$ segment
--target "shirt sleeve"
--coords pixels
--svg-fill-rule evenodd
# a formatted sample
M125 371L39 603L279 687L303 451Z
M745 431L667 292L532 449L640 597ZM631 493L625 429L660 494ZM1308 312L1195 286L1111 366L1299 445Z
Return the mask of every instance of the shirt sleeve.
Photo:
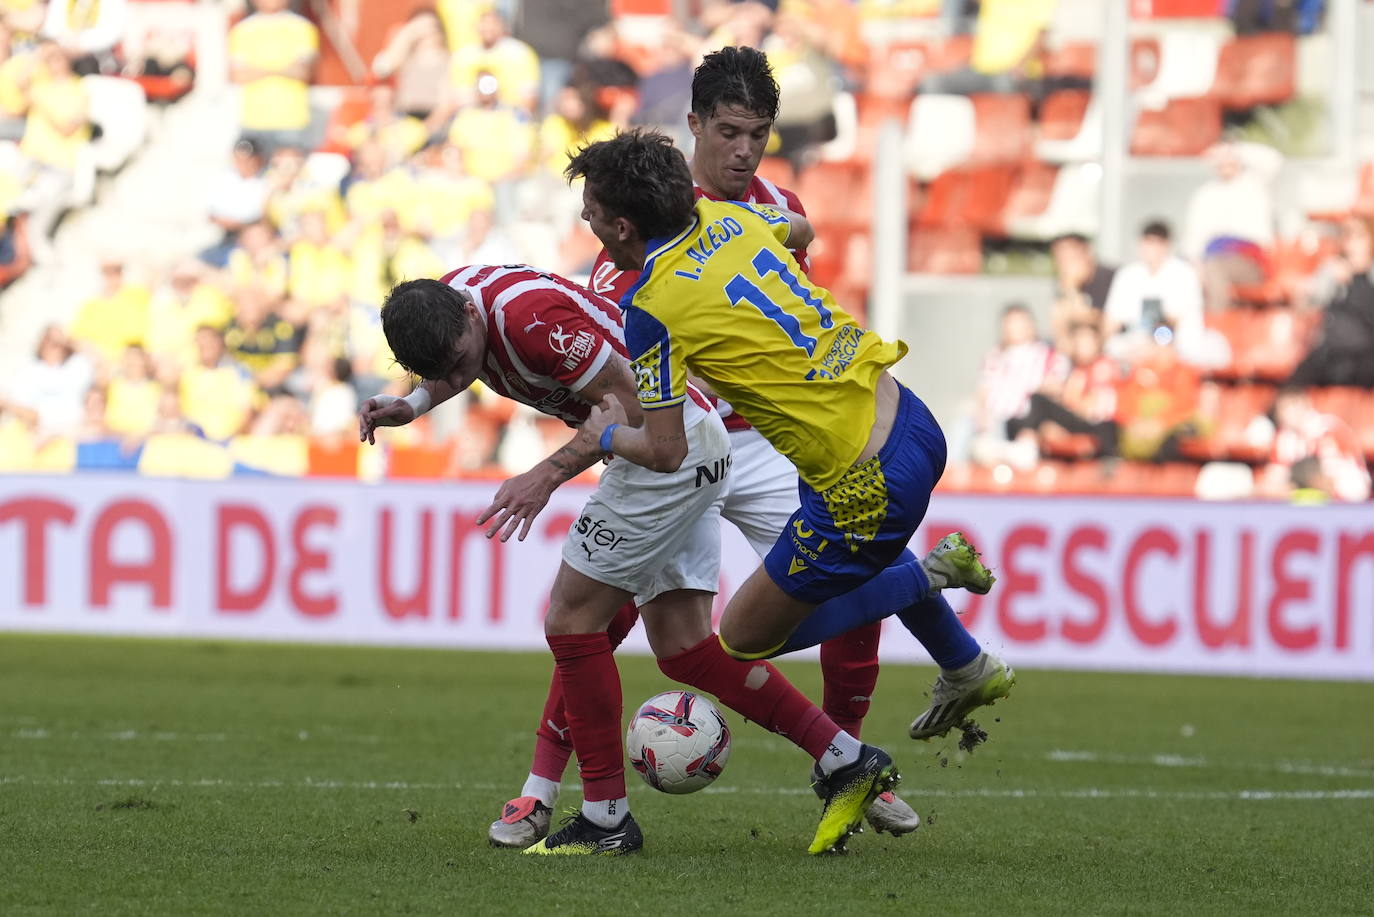
M635 374L639 401L642 407L647 410L667 408L682 403L687 395L687 378L684 354L675 346L668 329L657 318L640 308L630 305L625 308L625 325L626 341Z
M548 377L575 392L582 390L604 366L613 353L612 345L582 310L569 303L563 295L551 292L543 295L527 294L519 298L519 308L505 307L504 317L505 337L515 351L514 355L534 373Z
M786 244L791 233L791 221L778 209L770 206L736 201L731 202L762 220L767 226L779 243Z

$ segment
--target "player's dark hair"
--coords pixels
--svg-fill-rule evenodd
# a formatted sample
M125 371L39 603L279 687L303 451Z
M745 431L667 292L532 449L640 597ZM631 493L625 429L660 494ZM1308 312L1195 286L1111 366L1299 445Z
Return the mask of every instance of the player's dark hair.
M1141 236L1144 238L1152 237L1167 242L1171 239L1171 231L1167 222L1159 219L1153 219L1144 224L1141 231Z
M633 225L644 240L664 238L681 231L691 220L695 197L692 177L684 157L667 136L655 130L632 129L618 134L612 139L591 144L579 151L564 170L568 179L585 178L589 192L612 219L624 217Z
M777 118L779 107L779 88L765 54L751 47L727 46L705 56L694 72L692 84L691 110L701 119L712 117L720 106L735 107L773 121Z
M383 330L397 364L409 372L427 380L443 379L452 370L455 361L454 348L467 329L465 308L467 300L461 292L443 282L432 279L420 279L401 282L393 287L382 306L380 314Z

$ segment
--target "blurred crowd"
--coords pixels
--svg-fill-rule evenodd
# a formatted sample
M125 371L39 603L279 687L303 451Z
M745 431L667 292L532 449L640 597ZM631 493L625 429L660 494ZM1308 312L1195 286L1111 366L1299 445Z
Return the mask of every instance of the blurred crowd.
M970 125L999 98L1025 105L1012 145L970 134L967 147L916 151L911 137L941 143L943 131L910 134L905 154L913 185L911 270L943 269L921 253L932 234L966 240L978 270L980 234L1007 234L1032 185L1057 168L1028 159L1031 135L1048 136L1056 99L1075 98L1083 122L1094 68L1055 28L1096 8L1090 0L907 0L903 2L700 0L690 16L611 14L612 4L579 0L448 0L396 10L362 84L327 97L311 90L323 46L315 11L291 0L257 0L230 15L227 76L238 89L237 141L203 194L214 243L168 267L105 255L99 293L41 336L32 364L0 398L0 456L5 467L134 467L151 472L217 475L252 469L286 474L491 473L528 466L561 431L557 422L493 397L479 387L391 438L386 459L352 444L357 400L379 390L405 391L377 323L377 303L397 279L439 275L463 263L530 263L574 277L587 275L599 246L580 220L580 192L562 181L569 150L630 125L658 125L687 149L691 70L704 52L730 43L758 46L769 54L784 100L760 173L798 190L819 226L814 276L861 313L865 299L873 124L889 109L903 117L919 98L971 99ZM1054 221L1036 216L1013 233L1050 249L1055 275L1049 327L1036 328L1034 310L1013 303L1001 315L999 344L984 361L975 406L951 434L953 458L1023 471L1046 459L1171 462L1234 458L1262 467L1251 492L1277 495L1299 488L1362 500L1370 488L1358 434L1301 395L1316 386L1374 386L1368 225L1357 219L1303 247L1298 272L1284 273L1272 191L1282 157L1263 144L1222 142L1208 153L1215 175L1196 190L1186 212L1141 226L1136 259L1117 268L1099 263L1087 232L1041 232ZM135 80L149 99L174 100L194 82L194 49L129 25L122 0L6 2L0 50L0 151L9 137L19 169L0 169L6 235L0 238L0 285L46 254L84 150L100 132L85 95L93 78ZM1305 317L1264 379L1266 404L1254 403L1237 451L1206 449L1220 411L1254 342L1227 333L1226 318L1245 295ZM1321 21L1323 2L1269 7L1227 3L1236 34L1277 29L1310 33ZM873 35L926 16L943 38L877 54ZM990 221L977 227L982 192L1001 187ZM1037 206L1054 211L1058 197L1044 184Z
M1150 220L1140 230L1134 260L1116 267L1099 261L1090 239L1080 234L1063 234L1050 244L1055 269L1049 328L1039 328L1027 304L1009 303L1000 314L998 342L981 365L974 406L961 422L953 452L980 465L1032 471L1044 456L1085 460L1127 461L1169 463L1240 459L1258 469L1241 485L1225 475L1214 475L1219 494L1369 500L1368 432L1374 387L1374 216L1351 215L1328 226L1312 247L1311 268L1287 278L1289 289L1266 288L1274 222L1266 170L1274 166L1272 150L1228 142L1211 153L1216 175L1193 192L1180 244L1165 220ZM1243 392L1250 403L1232 443L1222 442L1223 404ZM1269 319L1275 340L1224 333L1232 316ZM1325 401L1353 406L1348 418L1321 409L1313 394L1349 394ZM1273 348L1270 361L1255 363L1253 350Z

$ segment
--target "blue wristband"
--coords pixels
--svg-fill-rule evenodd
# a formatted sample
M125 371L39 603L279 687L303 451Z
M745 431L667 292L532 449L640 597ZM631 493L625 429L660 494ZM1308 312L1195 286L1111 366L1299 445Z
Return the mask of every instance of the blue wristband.
M599 446L603 452L612 452L612 438L614 430L621 426L617 423L613 423L608 425L601 435L599 441Z

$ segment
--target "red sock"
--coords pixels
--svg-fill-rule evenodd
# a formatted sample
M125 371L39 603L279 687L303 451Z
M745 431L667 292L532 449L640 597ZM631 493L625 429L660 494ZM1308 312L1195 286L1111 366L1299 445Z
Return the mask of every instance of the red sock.
M555 670L536 734L536 743L530 773L557 782L561 780L573 751L571 737L568 727L562 688L558 675ZM638 619L639 613L634 601L629 601L620 609L608 628L608 637L613 651L621 644Z
M748 662L734 659L723 651L715 634L695 646L677 655L657 660L660 668L669 678L716 696L725 705L768 730L784 736L805 750L815 759L819 759L840 730L832 720L803 695L768 661Z
M824 681L823 709L840 728L857 738L860 734L862 722L869 709L879 673L878 648L882 625L881 621L859 627L822 643L820 649L820 658Z
M598 801L626 797L621 736L622 695L619 676L607 633L552 635L546 637L555 658L556 674L561 684L571 738L578 755L585 801Z

